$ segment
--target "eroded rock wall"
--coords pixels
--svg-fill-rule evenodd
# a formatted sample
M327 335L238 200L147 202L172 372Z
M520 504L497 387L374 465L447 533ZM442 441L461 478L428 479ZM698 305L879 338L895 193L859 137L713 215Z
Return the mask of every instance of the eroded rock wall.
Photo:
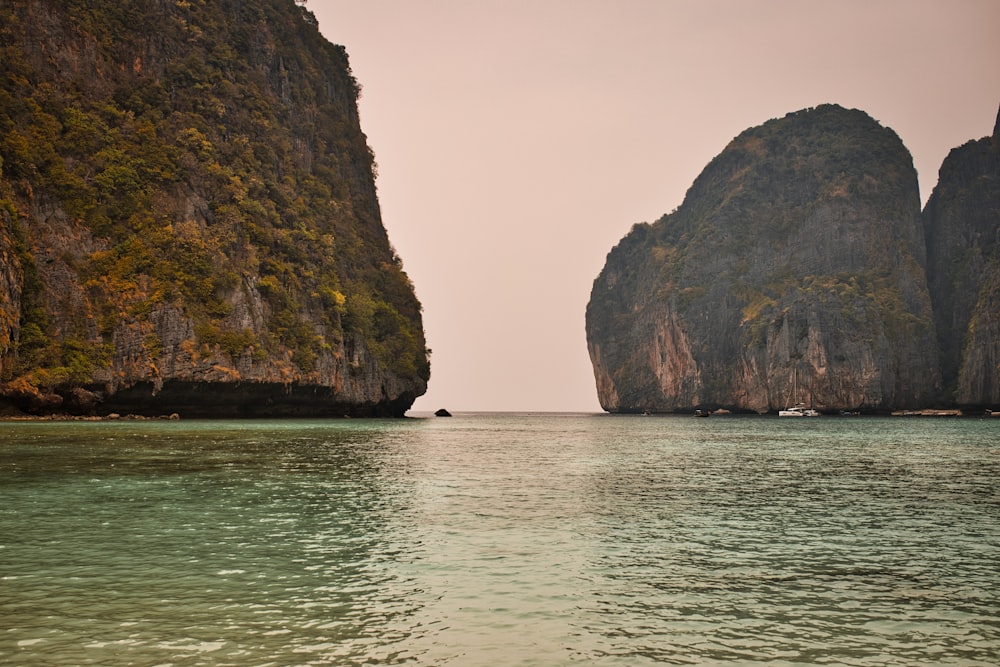
M927 240L931 294L934 304L937 333L941 346L943 381L947 399L962 407L973 409L1000 405L1000 120L1000 114L992 136L968 143L951 151L940 169L938 182L923 212Z

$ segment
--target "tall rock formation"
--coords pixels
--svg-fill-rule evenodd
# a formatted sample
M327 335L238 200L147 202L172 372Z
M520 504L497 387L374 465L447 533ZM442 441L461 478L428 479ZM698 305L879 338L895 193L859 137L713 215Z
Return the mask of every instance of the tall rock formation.
M925 273L925 249L916 176L911 157L896 134L862 112L826 105L793 113L743 132L699 174L680 207L651 225L639 224L613 249L594 284L586 316L587 339L602 407L611 412L680 411L705 406L766 413L801 401L822 410L860 409L874 411L921 406L932 400L939 387L935 335Z
M314 16L294 0L215 0L211 2L170 2L162 0L1 0L0 5L0 339L0 410L228 415L401 415L426 388L429 372L420 305L383 228L375 189L373 157L359 126L358 90L344 50L321 37Z
M1000 405L1000 117L1000 113L992 136L968 143L951 151L940 169L939 180L926 205L923 216L928 248L928 273L938 338L941 346L942 374L946 396L958 405L969 409Z

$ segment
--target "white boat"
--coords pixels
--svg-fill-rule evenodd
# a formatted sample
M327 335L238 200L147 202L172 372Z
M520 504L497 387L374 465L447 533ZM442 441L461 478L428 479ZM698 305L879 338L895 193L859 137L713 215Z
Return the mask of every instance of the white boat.
M807 408L805 404L800 402L791 407L788 407L778 412L779 417L816 417L820 416L820 412L812 408ZM798 368L793 368L792 379L792 397L797 393L797 388Z
M802 402L792 407L787 408L783 410L779 410L778 415L781 417L816 417L820 416L820 412L814 409L806 407Z

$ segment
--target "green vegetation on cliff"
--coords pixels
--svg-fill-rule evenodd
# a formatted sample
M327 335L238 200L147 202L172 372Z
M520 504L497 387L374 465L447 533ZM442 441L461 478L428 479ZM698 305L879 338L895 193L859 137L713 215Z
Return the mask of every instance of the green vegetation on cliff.
M332 385L329 369L341 363L355 369L361 357L410 384L409 400L422 393L429 374L419 303L382 226L374 185L375 166L357 117L358 89L343 49L320 36L311 13L290 0L5 0L0 5L0 247L11 287L2 297L17 305L18 321L0 332L0 380L20 391L51 391L73 385L89 386L169 379L158 366L212 357L214 366L243 367L237 376L253 381ZM191 325L188 353L163 360L165 342L155 323L170 308ZM141 350L123 350L125 328L141 337ZM128 370L129 358L156 371Z

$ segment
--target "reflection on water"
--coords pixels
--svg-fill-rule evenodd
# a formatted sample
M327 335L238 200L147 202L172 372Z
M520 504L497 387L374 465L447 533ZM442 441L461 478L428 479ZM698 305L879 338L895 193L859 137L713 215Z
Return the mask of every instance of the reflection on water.
M1000 423L995 420L820 419L804 424L765 418L654 418L601 416L461 415L449 419L234 422L1 423L0 439L0 663L28 665L389 665L717 664L993 665L1000 659Z

